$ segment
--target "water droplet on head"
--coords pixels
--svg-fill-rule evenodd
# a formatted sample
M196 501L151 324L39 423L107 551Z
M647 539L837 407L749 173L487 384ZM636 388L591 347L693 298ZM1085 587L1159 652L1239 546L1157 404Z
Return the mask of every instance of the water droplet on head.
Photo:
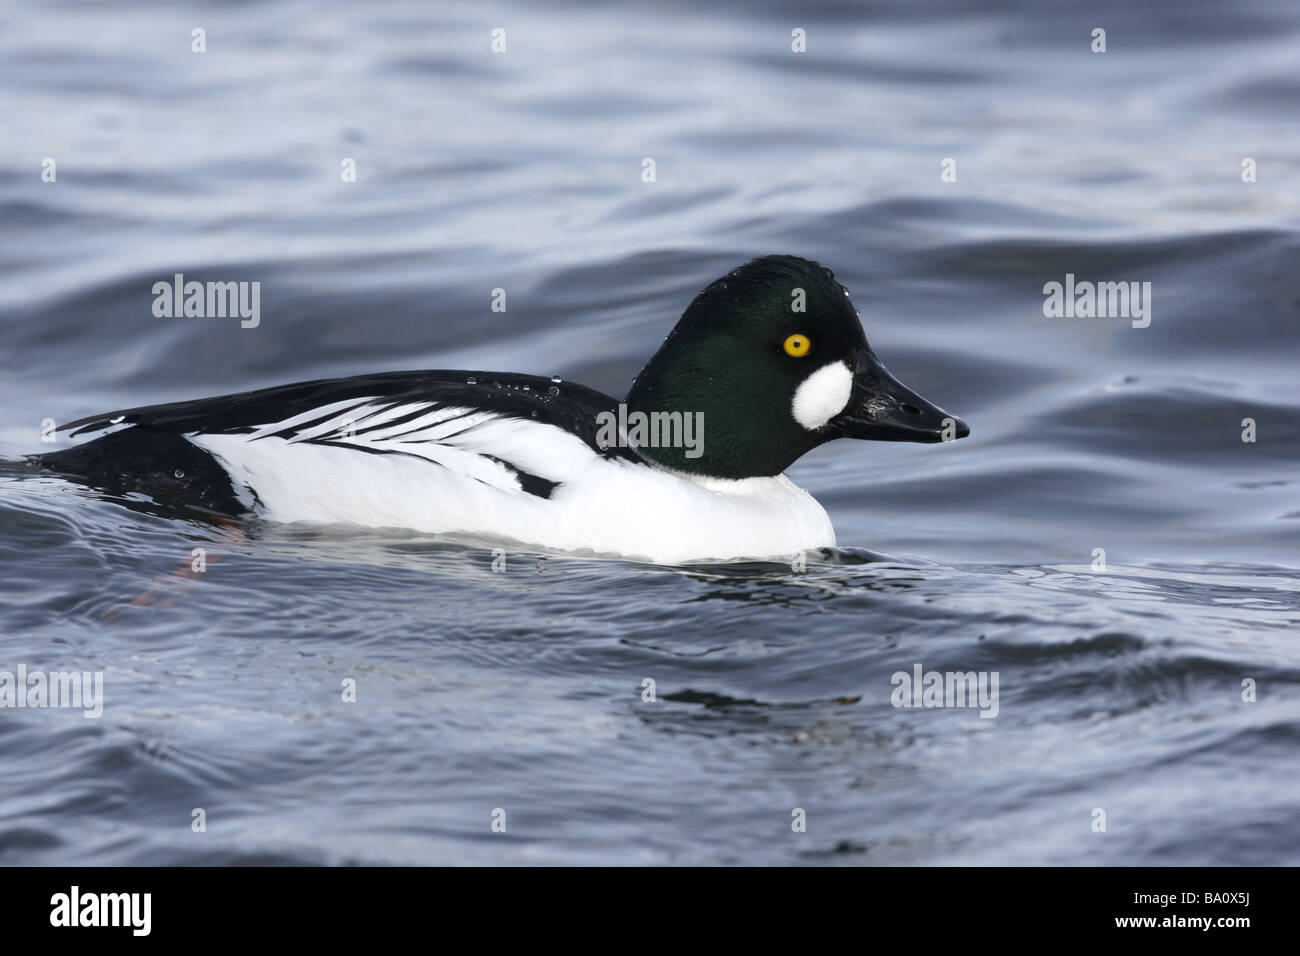
M560 390L556 386L551 386L548 390L549 394L553 396L557 396L560 394Z
M472 376L467 378L466 383L472 385L477 384L477 379Z
M554 384L560 384L562 381L561 377L557 375L553 375L550 380Z
M522 385L522 390L527 391L531 390L529 389L531 388L527 385Z
M174 477L178 479L183 478L185 474L183 470L178 469L174 471Z

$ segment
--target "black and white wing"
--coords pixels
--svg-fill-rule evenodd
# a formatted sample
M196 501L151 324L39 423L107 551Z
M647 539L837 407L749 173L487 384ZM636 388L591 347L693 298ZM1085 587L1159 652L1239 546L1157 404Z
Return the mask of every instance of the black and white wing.
M185 464L196 477L208 471L191 457L194 446L215 457L231 480L236 496L247 505L245 490L257 499L259 479L269 482L277 460L290 472L321 460L293 454L294 448L331 448L357 455L402 456L499 489L548 499L557 487L577 475L597 457L637 459L635 453L617 446L601 447L599 413L617 411L615 399L583 386L525 375L453 371L418 371L312 381L213 398L121 410L74 421L62 427L75 436L104 429L109 433L93 442L36 459L43 465L90 478L125 473L174 486ZM275 482L292 480L277 474Z

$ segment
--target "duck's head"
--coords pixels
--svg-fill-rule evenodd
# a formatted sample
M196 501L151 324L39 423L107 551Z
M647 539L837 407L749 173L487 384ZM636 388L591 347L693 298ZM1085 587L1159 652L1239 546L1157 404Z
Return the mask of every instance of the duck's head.
M936 442L968 436L967 425L904 386L890 374L871 349L849 296L830 270L815 262L790 256L766 256L751 261L709 285L697 295L661 347L635 379L626 399L628 412L702 414L703 440L694 447L639 447L641 453L668 468L722 479L777 475L810 449L839 437L893 441Z

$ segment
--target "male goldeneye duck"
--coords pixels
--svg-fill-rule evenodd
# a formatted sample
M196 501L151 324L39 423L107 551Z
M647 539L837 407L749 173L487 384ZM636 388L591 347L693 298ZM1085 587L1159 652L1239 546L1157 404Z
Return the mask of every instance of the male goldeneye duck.
M818 263L789 256L765 256L743 265L701 291L633 383L624 402L558 378L473 371L407 371L299 383L226 396L111 412L63 425L75 434L107 430L94 441L32 460L101 487L136 490L231 515L254 513L268 520L400 528L668 564L696 561L780 558L835 545L835 534L824 508L782 473L804 453L837 437L933 443L970 434L966 425L899 383L874 355L845 289Z

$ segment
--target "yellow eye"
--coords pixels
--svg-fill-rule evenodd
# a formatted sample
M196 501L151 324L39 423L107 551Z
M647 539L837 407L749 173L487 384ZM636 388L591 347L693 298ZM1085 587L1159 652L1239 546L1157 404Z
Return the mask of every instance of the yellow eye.
M793 357L803 357L808 353L811 347L811 341L806 335L795 333L786 338L783 344L784 351L789 355Z

